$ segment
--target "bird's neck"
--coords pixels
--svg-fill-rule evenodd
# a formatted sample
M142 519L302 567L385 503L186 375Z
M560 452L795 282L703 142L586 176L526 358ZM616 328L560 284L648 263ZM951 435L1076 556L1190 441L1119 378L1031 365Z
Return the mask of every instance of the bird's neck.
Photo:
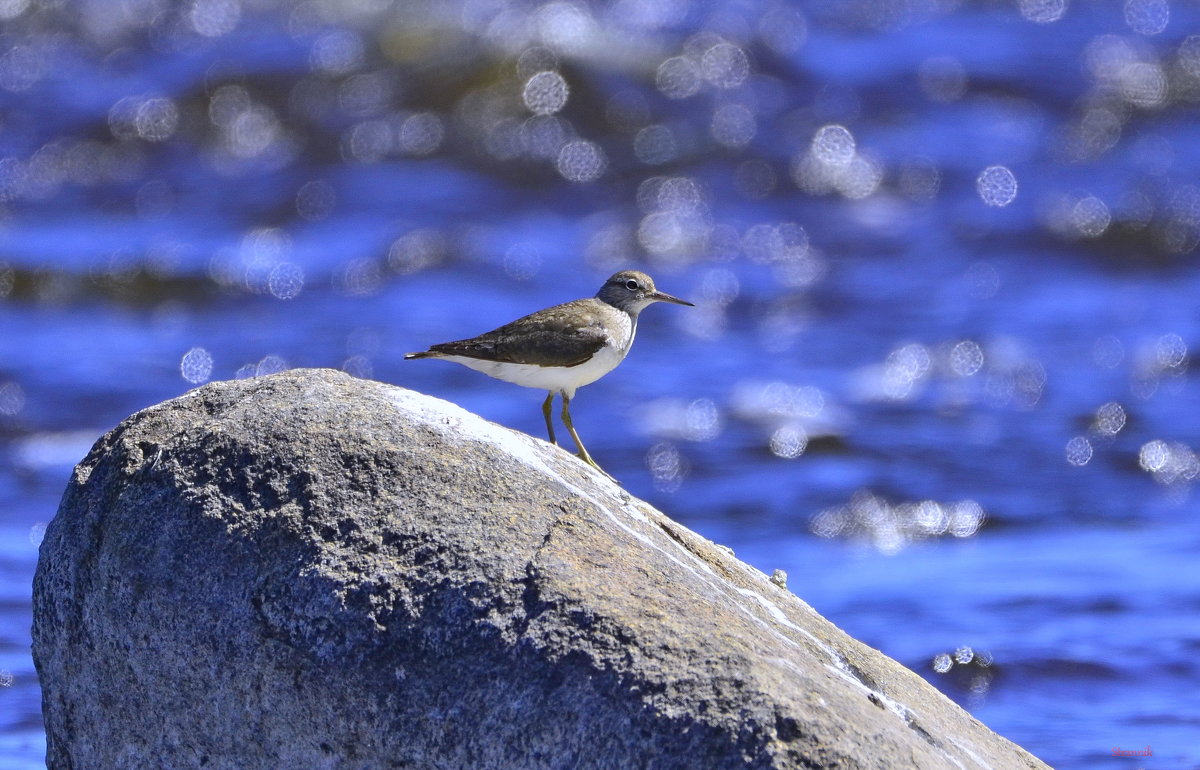
M636 333L638 316L638 312L633 312L623 309L618 309L620 318L628 320L627 334L613 331L612 338L617 344L617 346L623 353L627 353L632 345Z

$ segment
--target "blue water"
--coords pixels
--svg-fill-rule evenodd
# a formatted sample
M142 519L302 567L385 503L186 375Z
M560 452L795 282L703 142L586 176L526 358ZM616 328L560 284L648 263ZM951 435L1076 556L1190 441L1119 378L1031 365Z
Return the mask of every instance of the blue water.
M631 491L765 571L785 569L792 590L850 633L908 665L993 728L1057 767L1200 767L1200 532L1197 515L1200 385L1191 367L1200 338L1200 123L1200 9L1182 2L840 3L580 3L318 4L199 0L185 5L0 3L0 602L0 767L39 767L44 751L38 686L29 651L30 587L40 538L75 462L120 418L204 382L312 365L338 368L449 399L502 424L541 436L540 395L440 361L403 362L402 353L486 330L547 304L592 294L614 269L638 266L696 306L647 309L632 354L616 372L579 392L572 412L592 454Z

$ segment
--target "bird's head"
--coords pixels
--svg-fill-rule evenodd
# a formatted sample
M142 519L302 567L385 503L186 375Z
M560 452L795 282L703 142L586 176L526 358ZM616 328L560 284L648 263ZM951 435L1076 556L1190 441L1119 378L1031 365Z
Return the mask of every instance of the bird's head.
M642 272L634 270L626 270L615 273L607 280L596 296L603 301L634 316L647 306L656 302L666 302L689 306L694 304L657 290L650 276Z

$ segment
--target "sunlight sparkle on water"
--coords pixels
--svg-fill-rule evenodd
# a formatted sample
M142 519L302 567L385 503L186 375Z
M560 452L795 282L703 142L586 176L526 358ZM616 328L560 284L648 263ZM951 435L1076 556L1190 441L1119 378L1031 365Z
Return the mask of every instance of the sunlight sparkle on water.
M1108 369L1114 369L1120 365L1125 356L1124 345L1115 335L1103 335L1094 341L1092 352L1092 359L1098 366Z
M1186 361L1188 352L1187 344L1180 335L1173 333L1168 333L1159 338L1155 345L1156 360L1161 369L1174 369L1183 366Z
M206 37L218 37L228 34L236 28L241 17L241 4L236 0L193 0L188 17L193 29L199 34Z
M542 115L548 115L558 112L567 104L569 89L565 79L556 71L543 71L533 75L525 84L522 95L523 102L528 109L535 114Z
M976 189L981 199L989 206L1002 207L1009 205L1016 199L1018 187L1016 177L1007 167L998 165L988 167L981 172L976 181Z
M642 181L637 190L637 202L642 210L648 212L639 222L636 236L638 242L648 253L663 258L689 260L706 250L706 242L711 229L710 213L700 186L688 177L656 177Z
M808 23L800 10L784 4L779 4L762 15L758 27L758 34L763 43L778 54L786 57L796 52L805 44L808 34Z
M1153 440L1144 444L1139 451L1139 464L1142 469L1150 473L1156 482L1165 486L1183 486L1195 481L1200 474L1200 459L1192 449L1183 443Z
M658 437L697 442L710 441L719 435L723 426L722 415L716 403L710 399L701 398L686 402L682 399L660 398L645 405L640 409L637 422L647 434Z
M535 14L539 34L543 42L553 50L566 53L581 54L597 40L600 30L587 5L568 2L550 2L540 7Z
M652 446L648 451L646 457L646 464L651 474L655 488L663 492L672 493L678 490L688 472L687 462L676 446L669 442L661 442Z
M595 181L603 174L607 166L607 159L602 149L596 143L584 140L576 140L565 144L559 153L556 164L557 169L564 178L572 182L583 183Z
M678 56L666 59L659 66L656 73L656 84L660 92L669 99L679 100L688 98L698 93L703 83L701 75L697 67L685 57Z
M347 296L367 297L377 294L382 288L384 277L381 263L372 258L362 257L350 261L338 267L333 276L333 288L337 293Z
M329 75L343 75L353 72L362 66L366 54L365 45L360 35L353 31L345 28L336 28L328 31L317 38L312 45L309 58L311 67L314 71Z
M373 377L373 365L370 359L361 355L355 355L347 358L342 365L341 370L355 377L366 379Z
M257 363L254 367L254 372L255 376L262 376L279 373L290 368L286 360L277 355L272 354L266 356Z
M722 89L735 88L748 78L750 67L746 54L741 48L726 42L721 42L709 48L701 57L701 72L705 80Z
M224 133L225 148L234 157L245 159L261 157L278 144L283 137L284 129L274 111L262 105L255 105L237 114L233 119Z
M848 166L855 156L856 148L856 142L850 131L841 125L827 125L818 130L814 136L811 145L811 151L814 157L823 164L836 167Z
M405 118L401 124L396 139L397 148L405 154L415 156L427 156L438 150L442 143L445 132L442 120L435 112L418 112Z
M1200 35L1190 35L1178 46L1177 61L1180 67L1190 76L1194 78L1200 77Z
M757 131L756 119L753 112L741 104L727 104L718 108L714 114L710 127L710 132L714 140L723 146L733 149L744 147L754 136Z
M506 274L515 280L522 281L530 280L537 275L541 268L543 259L541 252L532 243L519 242L512 245L504 254L503 265Z
M775 456L786 459L795 459L804 453L808 443L808 435L801 425L785 424L774 431L770 438L769 445L770 450Z
M949 354L949 364L954 374L963 377L968 377L978 373L983 366L985 360L983 351L979 344L971 340L963 340L954 345Z
M30 90L45 76L50 65L49 58L41 46L29 45L14 45L0 56L0 88L10 92L18 93Z
M26 397L23 389L16 381L10 381L0 384L0 414L11 416L20 413L26 404Z
M909 343L889 353L883 365L882 378L883 395L892 400L904 400L913 395L915 385L925 380L931 371L932 359L928 348L918 343Z
M383 120L368 120L357 123L342 134L342 152L343 158L363 163L372 163L379 162L395 148L394 133L389 123Z
M181 359L180 369L182 377L187 381L194 384L200 384L208 381L211 377L213 366L213 360L211 354L205 349L201 347L195 347L188 350Z
M929 201L936 197L941 187L941 171L931 159L919 156L903 162L899 170L899 185L900 191L905 197L915 201Z
M741 289L739 278L734 271L722 268L713 268L704 272L701 279L698 296L701 304L709 304L723 307L729 305L739 296Z
M875 193L882 181L884 172L881 164L875 158L860 153L856 155L839 175L835 183L836 188L847 198L853 200L863 199Z
M1050 23L1060 20L1066 12L1068 4L1067 0L1018 0L1018 8L1020 13L1026 20L1040 24Z
M1067 462L1073 466L1080 467L1089 463L1093 455L1093 448L1090 441L1084 436L1075 436L1068 441L1065 451Z
M1126 411L1120 403L1114 402L1107 402L1097 409L1093 423L1093 429L1099 434L1105 436L1115 436L1125 427L1127 419Z
M529 157L546 160L556 159L572 133L570 124L555 115L533 116L520 124L519 137L523 150Z
M939 653L931 660L931 667L937 673L943 675L944 686L965 696L967 705L973 708L982 704L983 700L990 691L995 676L992 654L986 651L978 650L963 644L950 653Z
M401 274L411 274L433 266L441 262L445 257L448 246L445 236L439 231L431 228L421 228L407 233L397 238L389 247L387 261L392 271Z
M746 257L752 261L771 265L779 282L785 286L800 287L811 285L825 273L825 262L812 247L807 232L800 224L793 222L755 224L748 228L740 239L740 246Z
M1164 31L1168 25L1170 17L1170 9L1167 0L1126 0L1124 8L1124 17L1127 25L1134 31L1141 35L1150 36L1156 35Z
M678 148L673 131L667 125L655 124L640 129L634 137L633 146L635 156L643 163L650 165L659 165L667 163L675 159L678 152Z
M814 516L810 522L810 530L816 535L827 538L840 538L868 544L883 553L895 553L915 541L938 537L969 538L976 534L986 519L986 513L978 503L972 500L945 503L929 500L914 502L894 503L865 490L855 493L848 504L823 510Z
M862 199L870 196L876 192L883 180L884 168L881 162L869 154L859 153L854 135L842 125L832 124L820 128L815 134L807 150L793 157L790 170L792 179L799 188L812 195L824 195L835 191L852 200Z
M267 284L269 292L275 297L282 300L288 300L293 299L299 295L303 289L305 280L303 269L298 265L288 262L281 262L272 268L268 277Z
M1166 74L1158 62L1133 62L1122 67L1118 81L1122 95L1129 103L1145 109L1161 107L1167 99L1169 86Z
M1076 203L1072 211L1071 221L1078 234L1086 238L1096 238L1103 234L1108 228L1111 221L1111 216L1107 205L1097 197L1088 195Z
M147 141L158 142L164 141L174 134L179 123L179 112L174 102L166 98L150 98L142 102L137 106L134 118L137 133L139 137Z
M333 210L337 201L336 192L331 184L322 180L314 180L304 184L296 194L296 206L297 212L301 218L307 221L318 221L327 217Z
M523 50L517 59L516 68L518 77L526 81L541 72L557 71L559 64L559 56L552 50L542 45L533 45Z

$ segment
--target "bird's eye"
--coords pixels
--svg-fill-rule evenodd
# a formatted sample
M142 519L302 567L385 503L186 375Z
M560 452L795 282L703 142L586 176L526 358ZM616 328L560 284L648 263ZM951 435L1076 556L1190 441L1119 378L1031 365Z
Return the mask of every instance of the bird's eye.
M638 290L639 286L637 281L633 279L629 279L625 284L626 288L632 291Z

